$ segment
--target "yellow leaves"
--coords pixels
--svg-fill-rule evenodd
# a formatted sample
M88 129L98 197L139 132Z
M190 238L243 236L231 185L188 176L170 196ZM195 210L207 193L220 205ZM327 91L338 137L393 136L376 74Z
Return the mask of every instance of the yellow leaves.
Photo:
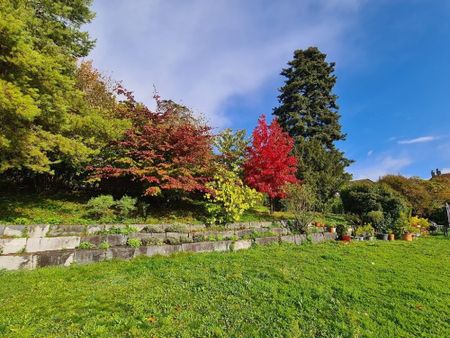
M211 203L208 209L210 215L215 221L220 223L235 222L240 220L244 212L257 204L262 198L262 194L251 188L243 184L242 180L238 177L236 173L220 167L217 173L214 177L214 181L209 183L207 187L213 191L213 194L205 194L205 196Z

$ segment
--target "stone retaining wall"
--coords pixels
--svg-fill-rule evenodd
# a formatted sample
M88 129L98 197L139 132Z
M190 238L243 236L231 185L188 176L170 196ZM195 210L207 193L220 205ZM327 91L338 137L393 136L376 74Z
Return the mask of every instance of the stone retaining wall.
M161 233L163 233L169 228L174 226L174 224L132 224L128 225L120 224L81 225L50 225L46 224L42 225L37 224L35 225L0 225L0 237L26 237L33 238L48 237L71 236L83 236L95 234L102 231L106 231L112 228L124 228L128 226L136 228L139 233L147 227L157 227L161 229ZM270 222L247 222L245 223L236 223L228 225L224 228L231 231L246 229L252 230L252 229L269 227L274 223ZM185 227L189 232L206 231L207 227L205 225L197 224L179 224Z
M14 270L21 269L34 269L39 267L52 266L68 266L74 263L83 264L101 261L109 259L130 259L134 257L141 256L167 255L179 252L214 252L235 251L249 249L253 244L262 245L266 245L278 243L290 243L299 245L309 240L305 235L280 235L278 236L258 238L253 240L221 241L202 242L192 243L185 243L178 245L145 246L137 248L125 247L115 247L105 250L93 249L95 250L82 250L70 248L66 250L23 253L24 254L6 254L0 256L0 269ZM335 240L337 235L329 233L322 234L318 233L312 234L310 239L312 243L319 243L328 240ZM74 245L74 242L67 242L67 245Z

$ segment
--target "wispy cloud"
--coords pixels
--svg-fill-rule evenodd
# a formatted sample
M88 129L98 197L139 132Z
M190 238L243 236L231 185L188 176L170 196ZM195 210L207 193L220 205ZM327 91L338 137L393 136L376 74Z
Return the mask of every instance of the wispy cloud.
M440 171L445 174L450 173L450 168L444 168Z
M388 155L383 157L378 157L353 166L351 170L353 174L355 179L363 179L368 178L374 180L376 180L385 175L390 174L399 174L401 170L413 163L410 157L393 157Z
M439 139L439 137L437 136L424 136L420 137L411 139L403 140L398 141L398 144L405 145L413 144L430 142Z
M342 65L347 59L344 37L351 29L362 0L328 1L308 0L298 1L291 0L279 2L265 1L218 0L166 1L161 0L105 1L98 0L93 4L98 16L88 28L93 37L97 38L97 46L91 55L95 65L103 71L110 71L113 78L123 81L135 94L139 100L150 103L154 84L163 98L169 98L180 102L203 114L216 126L230 125L232 121L222 112L227 100L237 95L248 95L274 79L292 56L294 50L316 44Z

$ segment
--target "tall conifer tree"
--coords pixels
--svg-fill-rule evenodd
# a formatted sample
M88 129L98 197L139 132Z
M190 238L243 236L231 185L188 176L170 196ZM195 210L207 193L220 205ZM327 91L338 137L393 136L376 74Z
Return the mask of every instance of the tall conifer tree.
M280 89L280 93L278 97L280 104L273 112L283 129L293 137L296 143L296 153L299 165L298 176L316 188L317 197L319 209L323 209L327 203L335 194L343 183L350 179L350 175L345 172L345 168L352 162L345 158L344 154L336 148L335 142L345 140L345 134L341 131L339 108L336 102L337 97L333 92L333 88L336 82L336 77L334 73L335 64L326 62L326 55L314 46L304 50L295 50L293 59L281 73L285 78L285 84Z

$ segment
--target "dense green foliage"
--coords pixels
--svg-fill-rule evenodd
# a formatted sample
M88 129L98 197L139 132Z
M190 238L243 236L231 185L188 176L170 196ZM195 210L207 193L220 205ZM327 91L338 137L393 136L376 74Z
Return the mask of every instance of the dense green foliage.
M94 155L105 142L117 137L121 129L105 110L92 107L86 99L83 90L77 86L77 72L76 57L87 55L93 44L86 33L81 31L80 27L92 19L93 15L89 8L91 0L65 1L23 1L3 0L0 13L0 172L24 170L33 173L54 173L56 165L79 169Z
M350 184L343 189L340 194L346 212L356 214L362 222L366 218L373 216L373 211L379 211L383 212L383 220L376 224L380 227L376 230L382 231L394 225L403 213L409 214L409 209L405 200L397 193L386 185L382 184L376 184L360 182Z
M84 336L107 337L178 336L183 337L228 336L263 337L287 336L292 337L446 337L450 335L450 315L448 281L450 277L450 266L444 263L450 259L450 246L447 238L424 238L413 242L361 242L348 245L332 244L304 246L277 245L233 253L183 254L168 258L162 257L136 259L130 262L115 261L67 268L46 268L34 271L6 272L0 273L0 334L4 337L65 337Z
M246 136L246 130L238 130L234 132L229 128L224 130L218 135L214 138L214 144L219 154L218 158L219 162L223 165L229 170L242 174L242 167L245 160L247 149L249 142Z
M296 141L296 153L299 165L298 172L299 178L309 182L315 189L319 209L324 210L330 200L343 184L351 178L345 171L345 168L352 162L345 158L344 154L336 148L335 142L346 139L339 122L340 116L338 112L337 97L333 92L333 88L336 82L334 71L335 64L326 62L326 55L322 53L315 47L311 47L305 50L295 50L293 59L280 74L286 78L284 86L280 90L279 100L280 104L273 112L278 119L281 125Z
M450 204L450 177L442 176L437 176L429 180L425 180L417 177L408 178L397 175L388 175L380 179L380 182L388 185L402 195L407 200L411 207L414 214L423 217L429 218L441 224L445 223L447 220L444 207L446 202Z

